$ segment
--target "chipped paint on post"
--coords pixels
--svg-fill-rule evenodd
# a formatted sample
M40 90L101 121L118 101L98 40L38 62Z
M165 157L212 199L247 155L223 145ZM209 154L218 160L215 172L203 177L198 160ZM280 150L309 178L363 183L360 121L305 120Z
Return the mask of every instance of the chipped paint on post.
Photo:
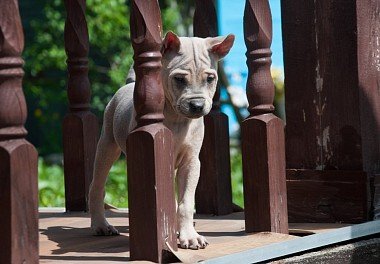
M372 34L371 40L369 43L370 46L372 46L372 64L379 73L380 71L380 25L379 21L380 11L379 6L376 6L376 8L373 12L371 21L377 21L372 25L371 32L371 36Z
M321 93L323 88L323 79L320 74L320 64L318 59L316 69L316 89L318 93ZM316 46L317 52L318 50L318 46Z
M378 36L376 36L375 40L375 44L373 44L373 56L372 54L373 60L373 65L379 73L380 71L380 37Z
M306 124L306 114L304 109L302 110L303 114L303 120Z
M319 119L316 125L317 135L317 146L319 147L318 156L316 160L316 170L322 170L326 167L326 163L332 158L332 154L330 136L330 126L323 128L323 114L326 107L327 101L327 97L322 98L322 93L324 84L324 80L323 76L324 74L321 70L319 51L319 38L318 19L317 8L315 8L314 11L315 40L316 59L315 78L315 87L317 94L316 99L313 100L318 118ZM304 118L304 122L306 122L305 112L303 111ZM314 5L317 6L317 0L314 0Z
M330 127L328 126L323 129L322 134L321 136L317 136L317 144L320 148L320 156L317 160L317 163L316 170L323 170L326 166L326 161L328 161L332 158L333 154L333 152L331 148L330 131Z

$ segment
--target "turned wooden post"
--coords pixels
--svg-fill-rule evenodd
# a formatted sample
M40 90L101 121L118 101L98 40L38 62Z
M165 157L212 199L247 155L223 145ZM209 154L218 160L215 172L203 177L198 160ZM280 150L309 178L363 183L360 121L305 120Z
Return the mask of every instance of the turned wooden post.
M247 0L244 13L244 33L247 50L247 64L249 72L247 83L247 95L249 102L249 108L250 116L243 121L242 128L242 145L245 213L246 232L266 231L282 233L288 233L287 202L285 167L284 128L283 122L273 114L274 86L270 71L271 60L272 22L268 0Z
M91 96L90 83L88 77L88 59L89 43L87 27L85 16L86 0L64 0L67 14L64 33L65 49L67 54L68 76L68 80L67 91L69 103L69 112L65 117L63 123L63 139L64 161L65 186L66 208L67 211L86 211L89 186L92 180L93 166L99 130L98 121L95 115L90 112L90 102Z
M1 0L0 5L0 210L1 214L0 221L0 263L38 263L38 198L37 175L37 153L34 147L24 139L27 134L24 125L27 115L27 109L22 87L22 78L24 73L22 67L24 62L21 58L24 43L24 39L17 0Z
M173 145L171 131L163 125L164 94L161 79L161 62L162 26L159 6L157 0L133 0L131 4L131 15L130 19L131 31L131 38L134 51L134 69L136 73L136 81L134 93L134 104L136 112L137 127L131 132L127 139L127 152L129 215L130 251L131 260L147 260L155 262L167 261L169 251L166 242L173 248L177 249L175 218L174 174L173 159Z
M228 125L228 117L220 111L220 87L218 83L216 93L213 99L213 106L211 111L208 115L204 117L205 131L203 145L200 153L201 169L201 174L196 193L196 213L222 215L232 213L232 196L230 170L229 134ZM217 16L213 0L197 0L194 16L194 35L202 38L218 36L217 27Z

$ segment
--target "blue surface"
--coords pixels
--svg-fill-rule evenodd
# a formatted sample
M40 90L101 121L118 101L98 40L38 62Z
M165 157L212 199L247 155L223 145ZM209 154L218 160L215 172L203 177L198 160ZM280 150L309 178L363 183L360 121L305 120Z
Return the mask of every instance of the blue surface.
M239 69L243 72L246 72L246 66L245 62L246 60L245 53L246 49L244 41L243 30L243 18L245 2L244 0L219 0L217 5L219 22L219 35L225 35L231 33L235 34L236 38L236 41L229 55L225 60L226 65ZM272 12L273 30L273 39L271 48L273 53L272 58L272 67L283 69L282 37L281 24L281 17L280 0L269 0Z
M244 42L243 27L243 20L245 0L217 0L217 6L219 35L226 35L232 32L236 37L234 45L230 52L224 60L225 70L231 85L245 89L248 70L246 64L246 55L245 57L246 47ZM280 0L269 0L272 12L273 34L272 47L272 68L283 69L282 35L281 26L281 13ZM238 125L234 116L232 108L224 105L221 110L230 117L229 119L230 133L234 133L238 130ZM221 95L222 99L226 97L226 93L223 89Z

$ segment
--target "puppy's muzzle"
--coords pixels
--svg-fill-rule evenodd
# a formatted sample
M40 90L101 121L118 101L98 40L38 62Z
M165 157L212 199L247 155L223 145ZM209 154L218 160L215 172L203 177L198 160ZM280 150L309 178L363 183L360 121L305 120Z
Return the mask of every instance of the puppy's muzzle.
M192 99L189 103L189 109L192 114L199 114L203 113L203 111L205 107L205 99Z
M201 117L207 114L209 114L208 113L210 109L209 104L206 98L196 96L198 97L187 97L180 99L180 101L176 108L177 112L182 115L188 118L193 119Z

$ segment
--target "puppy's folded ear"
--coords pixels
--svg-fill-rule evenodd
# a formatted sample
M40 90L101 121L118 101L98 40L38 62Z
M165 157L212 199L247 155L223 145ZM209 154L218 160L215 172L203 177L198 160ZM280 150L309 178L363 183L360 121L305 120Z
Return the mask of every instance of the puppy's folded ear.
M209 51L214 54L219 58L217 59L221 59L226 56L232 47L235 39L235 36L232 34L228 34L230 35L220 37L210 38L208 40L210 46Z
M164 54L170 52L174 52L178 53L180 49L180 41L178 36L174 33L170 31L165 35L165 37L162 43L161 53Z

